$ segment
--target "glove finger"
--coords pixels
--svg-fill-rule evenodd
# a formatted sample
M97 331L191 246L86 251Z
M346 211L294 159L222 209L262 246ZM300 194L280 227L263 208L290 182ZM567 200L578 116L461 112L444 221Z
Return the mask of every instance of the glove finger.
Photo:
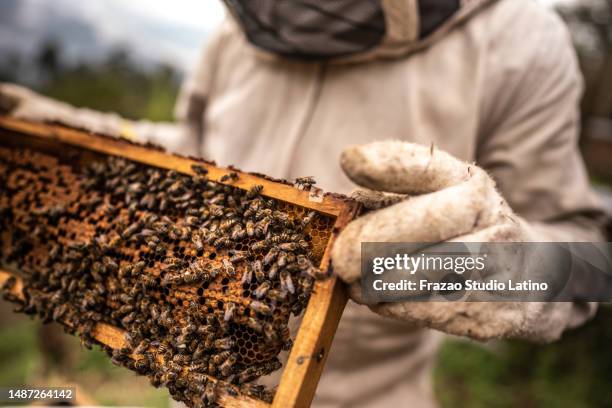
M443 151L418 145L399 141L386 141L351 147L343 151L340 160L341 168L351 180L360 186L375 190L404 194L420 194L434 192L461 182L470 176L470 165L459 160Z
M363 304L361 282L357 281L349 285L348 286L348 292L350 299L359 304Z
M351 197L363 205L363 207L369 210L375 210L387 207L402 201L408 197L407 195L391 193L389 193L367 189L359 189L351 192Z
M334 262L334 270L340 278L349 283L356 281L360 275L361 242L410 242L435 243L449 240L492 225L498 221L500 208L503 203L494 188L492 181L483 171L469 180L460 184L440 191L411 198L384 209L369 213L350 223L338 237L332 250L332 258Z
M404 302L400 303L383 303L369 307L375 312L383 316L406 321L419 326L440 330L450 334L469 337L478 340L486 340L494 338L504 338L511 337L519 331L525 319L525 309L520 303L504 302Z
M453 242L520 242L523 240L522 231L519 221L512 219L509 215L504 223L493 225L471 233L454 238L449 241Z
M4 114L10 113L15 110L24 98L28 97L28 92L26 89L13 84L7 83L0 83L0 112Z

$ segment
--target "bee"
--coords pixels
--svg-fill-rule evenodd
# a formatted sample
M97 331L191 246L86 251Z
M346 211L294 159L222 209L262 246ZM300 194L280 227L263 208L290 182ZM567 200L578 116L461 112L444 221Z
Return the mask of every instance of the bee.
M255 277L258 282L261 282L265 280L265 276L263 268L262 263L259 259L251 263L251 268Z
M192 179L196 187L205 188L209 180L207 176L203 176L197 175L192 178Z
M285 226L290 226L291 224L291 219L288 214L285 213L280 211L274 211L273 216L273 220L278 224Z
M137 316L135 312L132 312L130 313L121 319L121 323L123 327L129 327L131 323L135 320Z
M189 322L182 328L181 332L186 335L194 333L196 331L197 327L196 325L190 322Z
M251 249L254 251L262 251L267 249L270 248L270 241L266 239L265 239L258 241L251 245Z
M180 194L184 192L184 184L182 180L178 180L174 182L167 188L167 192L172 195L175 195Z
M247 194L247 198L250 199L254 198L260 194L264 187L262 186L264 185L254 185L248 190Z
M219 249L230 246L231 244L231 242L229 238L227 237L220 237L216 239L215 240L213 244L215 247L215 248Z
M207 382L204 394L202 398L203 403L204 402L205 406L211 405L215 403L217 399L217 392L216 385L214 382L210 381L208 382Z
M171 315L170 316L170 311L167 309L160 314L159 321L161 325L166 326L171 326L174 322Z
M158 372L155 373L149 377L150 384L155 388L159 388L162 384L162 378L161 380L162 374Z
M316 216L316 212L312 211L311 211L301 220L301 224L302 228L304 228L308 226Z
M48 254L48 258L50 262L56 261L60 253L61 248L60 245L53 244Z
M261 237L265 236L268 232L269 227L271 223L271 218L269 217L265 217L255 224L255 236Z
M240 387L240 391L246 395L256 398L261 399L265 391L265 387L263 385L250 383L251 384L242 384Z
M175 240L182 240L190 238L190 235L191 231L189 228L185 227L174 227L172 228L171 228L168 235L170 239Z
M160 211L165 212L168 210L169 202L167 195L160 193L158 200L159 200L159 207Z
M216 238L214 234L207 228L203 226L199 228L198 233L198 234L204 243L209 244Z
M134 276L138 275L143 271L146 266L146 263L143 261L139 261L133 265L132 274L132 276Z
M204 250L204 246L202 240L202 239L199 233L193 233L191 239L192 237L192 241L195 246L197 251L199 252L203 252Z
M296 251L299 248L297 243L293 242L287 242L289 243L284 243L280 244L278 248L283 251L292 252Z
M237 381L239 384L246 385L260 376L261 366L251 366L246 368L237 374Z
M261 333L263 332L263 325L259 321L252 317L249 317L247 320L246 325L250 328L256 332Z
M294 303L291 307L291 313L295 316L299 316L302 312L305 306L305 303L299 299L298 300L298 301Z
M220 223L219 227L224 231L227 231L239 222L238 221L236 218L230 218L225 220L224 220Z
M292 238L290 234L286 233L282 233L280 234L279 234L269 238L268 240L270 243L275 245L283 242L287 242L293 240L290 238Z
M232 277L235 276L236 272L234 267L230 261L228 259L224 258L222 261L222 267L224 272L228 275Z
M127 314L133 311L134 310L134 306L130 304L127 304L122 306L117 310L118 312L118 314L123 315Z
M240 224L236 224L238 225L235 225L232 231L230 236L232 241L238 241L242 240L245 236L246 234L246 230Z
M273 213L271 209L267 208L260 208L255 212L254 217L257 221L260 221L265 218L270 218L270 220Z
M226 387L226 391L228 394L229 395L235 397L239 395L240 391L240 387L237 386L237 385L230 383L228 383Z
M229 350L233 348L235 344L234 340L233 339L229 337L225 337L225 338L218 339L214 341L214 346L216 349L223 350Z
M215 205L211 205L209 208L209 213L211 217L215 218L219 218L223 216L224 214L223 208L219 206Z
M249 305L251 309L257 313L260 313L264 315L270 315L272 314L272 310L269 306L264 303L260 301L256 301L254 300Z
M306 176L304 177L299 177L295 179L294 185L298 187L301 187L307 190L311 188L316 182L313 176Z
M189 355L185 354L177 354L173 356L172 360L176 363L180 365L186 365L190 363L191 358Z
M157 203L157 199L155 195L151 193L147 193L140 199L139 204L140 207L152 210L157 207L158 201Z
M247 252L243 251L233 250L231 251L230 252L230 256L231 254L230 261L233 265L234 264L238 263L246 259Z
M123 363L128 361L129 357L128 356L129 351L125 351L124 349L116 349L111 352L111 361L116 365L123 365Z
M156 306L158 305L151 305L149 311L151 315L151 318L156 321L159 319L160 314L159 307Z
M197 333L200 335L207 335L215 332L216 329L215 328L212 324L205 324L201 325L198 325L196 332Z
M222 351L216 354L214 354L210 357L210 361L216 366L220 365L223 361L224 361L232 354L231 351L225 350L227 351Z
M150 366L148 362L145 358L142 358L134 360L134 370L137 372L142 375L146 375L148 372L150 368Z
M270 289L267 293L267 297L272 300L277 302L281 302L285 301L286 297L286 292L284 292L280 290L274 289Z
M277 267L282 268L286 266L288 262L288 257L287 253L283 252L281 252L278 256L278 258L276 264Z
M142 284L145 289L155 287L157 284L156 279L149 275L141 275L141 280Z
M239 178L238 174L237 173L232 171L232 172L229 173L222 176L220 179L221 182L233 182L238 180Z
M295 292L295 287L292 280L291 275L286 271L282 271L280 275L281 289L281 291L285 294L289 293L294 294Z
M276 358L265 362L257 366L251 367L246 370L242 373L238 375L238 379L239 383L249 382L256 378L267 375L281 368L283 364ZM248 381L242 381L246 379Z
M215 278L218 273L217 269L213 269L202 263L202 261L196 261L195 266L191 268L192 273L191 277L185 283L207 282Z
M206 376L200 372L203 371L207 368L208 362L207 360L203 360L198 362L193 362L189 365L188 369L192 374L192 378L195 382L204 384L208 380ZM200 360L201 355L204 350L203 348L198 348L194 354L194 360Z
M159 253L165 250L165 246L162 244L160 244L159 240L151 239L149 239L146 243L147 247L151 249L154 253Z
M195 226L199 224L200 222L200 221L199 217L189 215L185 217L185 223L190 226Z
M278 275L279 271L279 265L276 263L272 265L268 271L268 278L271 280L275 280Z
M255 234L255 223L251 220L247 220L245 228L246 228L246 233L249 237L253 237ZM246 216L246 211L245 213L245 218Z
M273 261L274 262L279 255L279 252L277 248L271 248L265 256L263 260L263 265L266 266L270 265Z
M303 295L308 296L312 293L313 287L313 283L314 283L312 278L308 276L304 276L306 277L302 277L299 281L300 291L301 291Z
M197 174L202 176L206 176L208 173L208 171L204 166L196 164L192 164L191 169Z
M224 306L224 315L223 319L227 322L233 319L234 314L236 309L236 307L235 303L231 302L227 302Z
M276 331L272 325L271 323L267 322L263 325L263 331L264 337L268 343L275 343L277 342L279 337Z
M270 288L270 283L266 281L262 283L253 291L253 295L257 298L260 299L264 297L266 295Z
M139 222L134 222L129 226L122 232L120 234L121 238L126 239L127 239L134 235L141 227L142 229L142 224Z
M163 373L160 379L163 384L167 386L175 381L177 377L177 373L169 370Z

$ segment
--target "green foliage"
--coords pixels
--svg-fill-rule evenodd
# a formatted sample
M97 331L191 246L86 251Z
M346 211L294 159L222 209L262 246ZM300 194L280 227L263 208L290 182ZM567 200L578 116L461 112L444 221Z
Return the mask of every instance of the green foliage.
M40 332L41 324L38 319L31 319L22 315L14 315L0 327L0 385L4 387L31 385L39 385L58 386L64 384L76 384L98 404L104 406L143 406L157 408L169 408L169 395L165 389L156 389L150 386L148 380L120 367L114 366L107 355L97 345L91 350L84 349L76 337L58 332L64 348L69 352L59 361L41 351L40 344L45 341ZM0 313L8 313L12 306L0 301Z
M605 307L600 310L596 319L579 329L566 333L561 341L548 345L538 345L517 341L497 343L490 347L468 342L449 341L443 346L435 372L435 384L436 394L442 407L538 407L542 406L563 407L589 407L612 406L612 356L609 352L609 346L612 340L612 309Z
M100 61L83 62L76 64L64 64L62 45L55 40L51 39L41 45L32 61L22 61L17 54L11 54L0 60L0 81L21 83L43 94L79 107L84 107L107 112L115 112L124 117L131 119L148 119L154 121L172 121L175 101L181 79L180 74L170 66L158 64L147 66L143 63L138 64L133 61L127 51L119 48Z
M104 61L96 65L84 64L60 69L38 90L46 95L80 107L86 107L102 111L112 111L131 119L149 119L155 121L170 121L174 119L172 113L178 87L178 81L176 73L169 66L159 66L149 71L134 66L125 52L120 50L113 53Z
M11 325L0 331L0 368L0 383L3 386L16 386L27 384L27 380L40 366L40 353L36 346L36 322L32 321L24 320Z

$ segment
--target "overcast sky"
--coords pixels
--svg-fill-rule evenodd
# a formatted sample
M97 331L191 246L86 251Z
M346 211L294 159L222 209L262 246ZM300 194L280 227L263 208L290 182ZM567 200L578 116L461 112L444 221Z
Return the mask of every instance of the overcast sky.
M126 47L140 61L167 62L182 70L193 66L200 51L208 36L224 18L225 10L220 0L0 0L0 52L13 50L23 54L34 53L42 41L55 37L62 43L67 58L75 61L102 56L116 46ZM566 0L537 0L549 4Z

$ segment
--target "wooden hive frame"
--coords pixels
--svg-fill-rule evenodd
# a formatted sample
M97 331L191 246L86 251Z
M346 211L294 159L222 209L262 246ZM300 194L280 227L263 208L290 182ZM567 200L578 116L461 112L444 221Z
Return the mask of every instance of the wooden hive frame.
M232 186L247 190L255 185L264 185L261 195L307 208L334 218L334 226L319 267L326 271L330 266L330 249L337 234L358 214L359 208L356 203L332 194L314 194L280 182L236 170L217 167L212 164L171 154L116 138L103 137L60 125L28 122L0 115L0 143L25 147L56 148L66 145L99 154L116 156L144 164L189 175L195 175L191 165L197 164L207 168L209 179L225 185L230 183L221 181L221 177L231 171L236 171L240 177L237 181L231 182ZM234 397L223 392L219 402L225 407L308 407L312 400L339 321L347 300L345 289L339 280L334 277L317 283L305 312L293 346L283 370L280 382L272 404L241 395ZM121 329L106 324L98 323L93 330L93 337L102 344L115 349L124 347L126 342ZM11 272L0 270L0 285L12 276ZM21 297L22 284L19 280L13 289L14 296Z

